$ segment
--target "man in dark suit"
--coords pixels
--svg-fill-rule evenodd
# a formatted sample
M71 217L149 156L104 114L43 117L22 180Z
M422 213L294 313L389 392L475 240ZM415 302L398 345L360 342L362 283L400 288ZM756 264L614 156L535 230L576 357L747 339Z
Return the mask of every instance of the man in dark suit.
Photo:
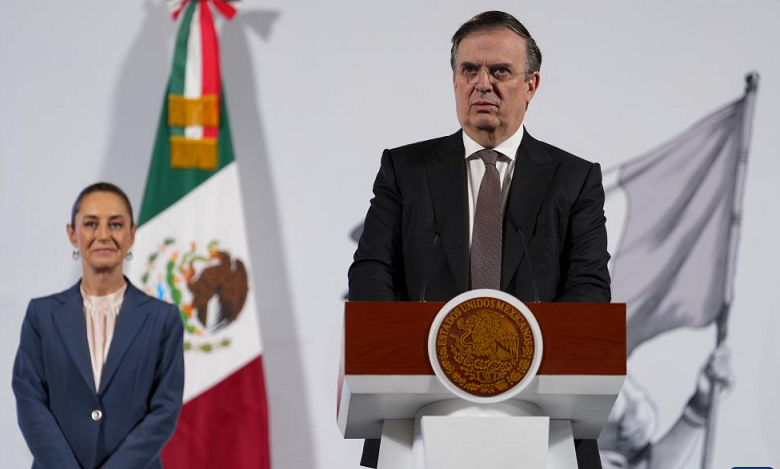
M524 114L540 83L541 52L525 27L510 14L492 11L479 14L461 26L452 39L451 59L457 114L462 129L452 135L385 151L374 186L374 194L349 274L349 300L377 301L446 300L475 287L501 289L524 301L610 302L610 287L603 193L600 167L532 137L523 127ZM576 443L580 467L600 467L595 441ZM378 443L367 442L362 464L375 467Z

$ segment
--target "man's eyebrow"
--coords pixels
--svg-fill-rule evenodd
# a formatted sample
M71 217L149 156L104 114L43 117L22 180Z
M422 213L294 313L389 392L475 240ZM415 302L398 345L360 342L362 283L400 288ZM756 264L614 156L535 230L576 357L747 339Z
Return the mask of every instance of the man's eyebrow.
M490 63L485 66L490 69L502 67L511 69L515 67L510 63ZM460 63L460 67L462 68L467 66L472 67L479 68L477 67L481 66L475 63L465 61Z

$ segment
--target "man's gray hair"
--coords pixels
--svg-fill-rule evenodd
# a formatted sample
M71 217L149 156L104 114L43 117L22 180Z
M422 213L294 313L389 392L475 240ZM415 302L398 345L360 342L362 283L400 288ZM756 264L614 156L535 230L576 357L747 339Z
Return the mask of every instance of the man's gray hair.
M473 33L506 28L512 31L525 39L526 47L526 61L524 75L526 81L530 78L533 73L540 70L542 59L541 51L527 29L513 15L500 11L486 11L475 16L462 25L455 33L452 38L452 44L450 62L454 72L459 45L464 38Z

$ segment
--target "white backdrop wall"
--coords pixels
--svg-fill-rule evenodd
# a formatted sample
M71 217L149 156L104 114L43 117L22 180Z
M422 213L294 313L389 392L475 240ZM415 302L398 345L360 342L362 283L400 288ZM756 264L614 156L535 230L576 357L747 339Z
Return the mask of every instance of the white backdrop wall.
M780 135L780 62L778 58L780 3L776 0L697 2L532 2L356 1L248 0L232 24L220 21L223 73L243 187L265 355L272 425L273 465L279 469L357 467L360 443L342 440L335 424L335 398L345 276L355 245L348 234L364 217L382 149L449 133L457 129L448 59L449 37L462 22L479 11L496 8L516 14L536 37L544 55L541 86L525 122L532 135L609 167L640 154L681 131L713 109L741 95L746 71L761 72L748 174L736 286L729 339L738 383L721 407L714 467L780 464L780 406L776 397L780 379L780 319L774 310L780 302L778 187ZM73 198L83 186L103 178L120 184L139 207L169 65L175 27L160 0L124 2L6 2L0 24L0 242L5 268L0 271L0 448L4 467L26 467L31 460L16 425L10 375L23 315L29 298L63 290L80 276L64 232ZM659 403L661 431L670 426L693 388L697 370L713 346L715 332L709 329L668 333L634 354L630 367Z

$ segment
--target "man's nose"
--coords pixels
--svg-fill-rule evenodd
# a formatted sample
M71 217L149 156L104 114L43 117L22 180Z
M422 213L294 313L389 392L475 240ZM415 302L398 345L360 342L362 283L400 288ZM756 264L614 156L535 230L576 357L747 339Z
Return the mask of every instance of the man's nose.
M483 67L478 73L476 85L476 89L481 92L486 92L492 90L492 84L491 77L487 69Z

